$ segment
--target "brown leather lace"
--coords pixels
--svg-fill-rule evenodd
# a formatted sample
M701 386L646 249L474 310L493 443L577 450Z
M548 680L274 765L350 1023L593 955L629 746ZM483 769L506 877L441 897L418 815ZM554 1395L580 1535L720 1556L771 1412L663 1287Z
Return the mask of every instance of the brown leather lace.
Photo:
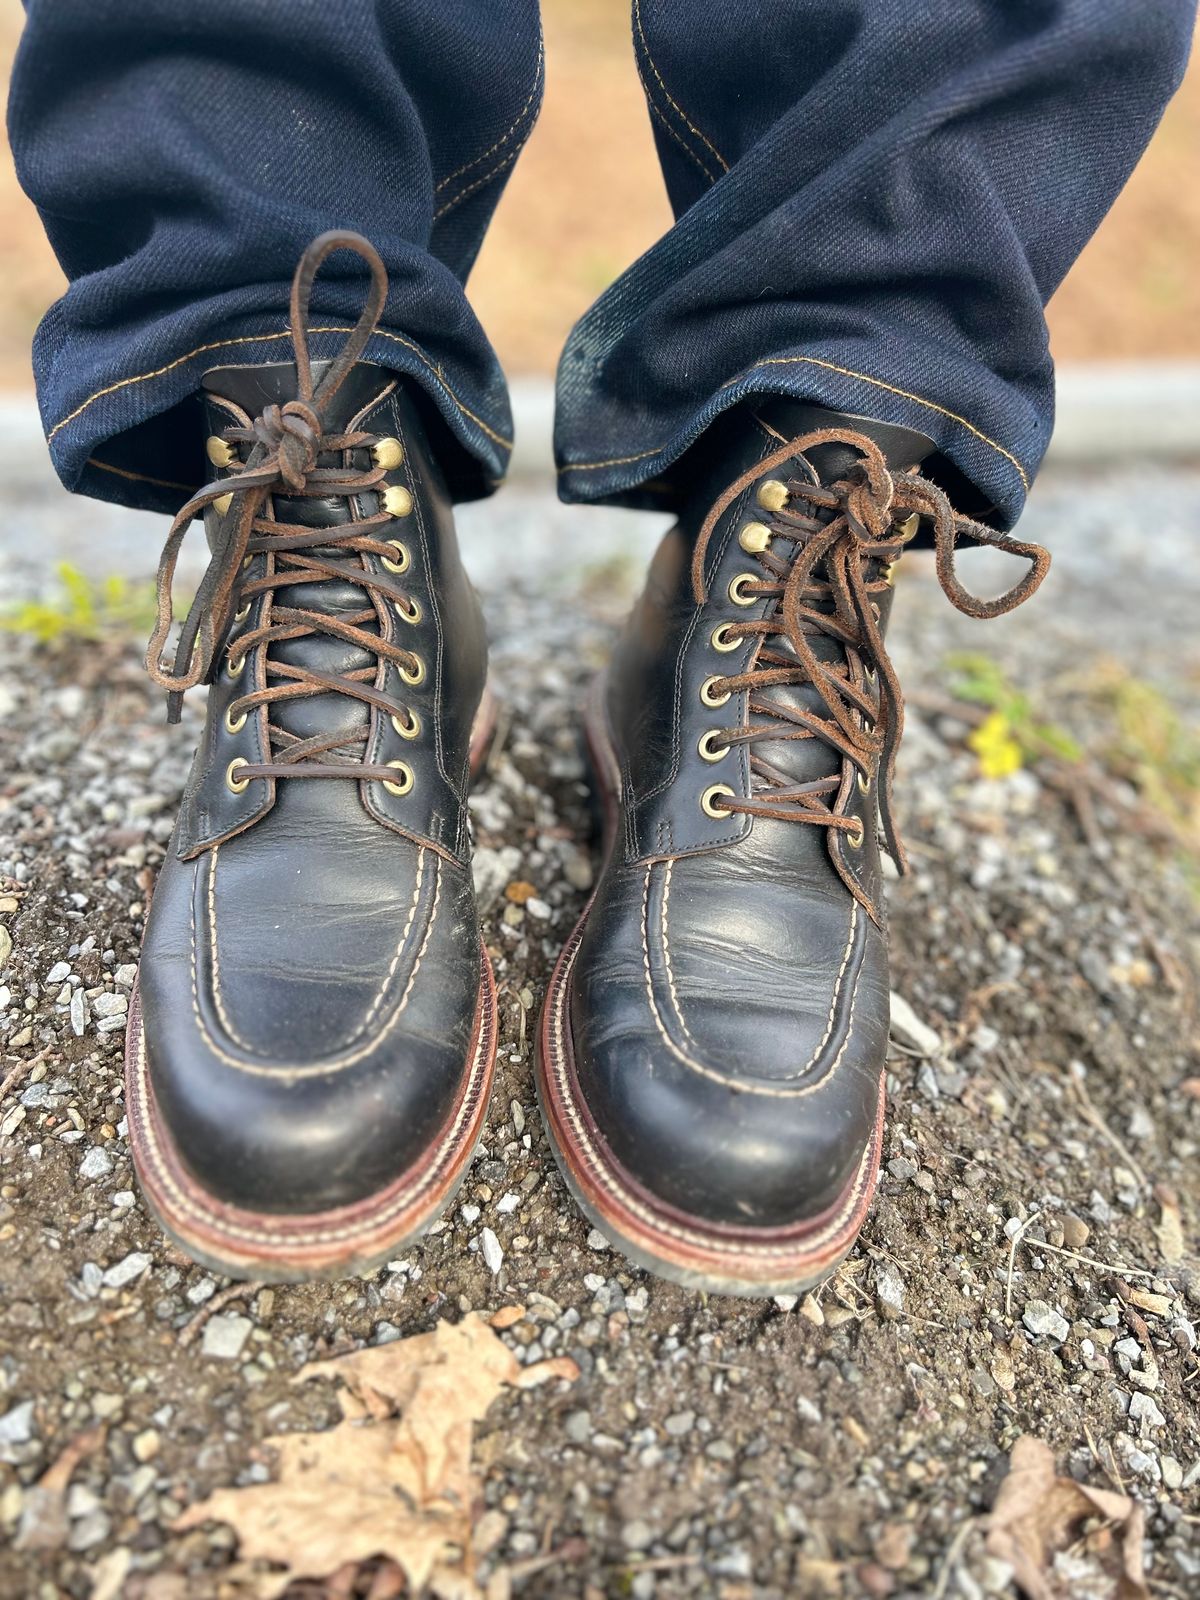
M335 677L266 657L267 686L234 699L228 709L231 718L286 701L336 692L411 725L411 710L376 686L381 659L393 662L404 674L420 673L420 659L386 637L385 603L411 615L415 602L385 572L372 571L362 557L395 558L395 548L376 534L393 520L385 510L326 528L276 522L263 514L268 497L350 497L380 489L386 469L318 466L320 456L368 449L375 439L366 432L327 432L327 409L375 331L387 297L387 272L371 243L353 232L329 232L315 239L303 253L291 287L290 322L297 372L297 398L267 407L250 428L225 429L226 442L251 445L247 461L200 490L180 509L167 536L157 575L158 618L146 652L149 677L168 691L169 720L177 721L184 691L209 677L235 611L266 594L261 624L225 645L231 667L250 652L286 640L322 634L367 651L377 663ZM341 248L356 252L371 268L371 288L361 316L314 389L307 340L309 304L314 277L328 256ZM342 777L394 780L392 768L367 764L352 752L367 743L370 731L362 725L304 740L269 722L273 762L243 764L239 777ZM219 522L213 554L186 618L172 663L161 660L173 620L172 589L180 548L191 520L215 500L232 493L234 504ZM275 589L325 579L345 580L366 592L371 603L357 612L332 614L273 603ZM252 558L267 554L265 577L241 579ZM344 751L349 759L317 760Z
M893 818L892 793L895 761L903 727L903 694L881 632L877 597L888 589L887 572L919 525L902 527L914 513L932 527L939 581L952 604L967 616L986 619L1014 610L1038 589L1050 565L1045 548L1011 538L954 512L943 490L914 473L892 474L877 444L859 433L832 428L798 436L749 469L720 495L702 526L694 550L692 576L696 603L706 600L705 556L719 519L749 486L789 463L810 475L787 478L788 503L778 512L755 511L774 537L757 557L764 576L744 584L745 594L778 601L766 618L727 623L727 638L755 638L761 641L747 671L715 680L712 694L749 692L749 722L721 732L726 743L751 746L752 793L747 799L721 796L721 809L821 826L859 841L860 819L843 813L856 774L867 791L878 783L879 813L887 846L902 871L907 863ZM955 547L960 536L1027 559L1031 568L1017 584L996 599L984 600L964 589L955 571ZM759 741L819 738L842 757L842 772L797 785L753 749ZM852 447L861 458L843 479L823 486L803 452L827 443ZM779 702L763 692L780 685L812 685L827 715ZM810 641L816 634L835 639L844 649L840 660L820 660ZM853 893L866 899L833 849L833 862ZM781 635L789 650L771 646Z

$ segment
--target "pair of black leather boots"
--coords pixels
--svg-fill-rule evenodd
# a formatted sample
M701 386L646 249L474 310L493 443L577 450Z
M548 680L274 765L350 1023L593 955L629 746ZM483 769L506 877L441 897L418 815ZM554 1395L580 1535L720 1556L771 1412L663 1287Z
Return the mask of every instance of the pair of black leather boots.
M160 572L160 614L147 665L173 701L194 682L210 683L206 727L149 917L127 1044L128 1125L139 1181L164 1227L194 1256L220 1271L270 1280L365 1271L439 1216L465 1173L486 1115L497 1036L495 989L472 894L467 791L494 722L481 611L460 562L446 487L405 380L359 358L382 310L387 280L372 248L354 235L325 235L304 254L291 302L296 364L214 369L203 381L208 455L218 475L175 520ZM942 493L914 472L931 441L899 428L780 400L735 410L707 434L688 507L657 553L645 592L587 709L586 732L606 819L606 865L552 978L538 1038L537 1086L558 1164L586 1214L635 1261L688 1285L731 1294L795 1293L823 1277L850 1249L869 1203L879 1162L889 995L876 814L896 852L888 800L902 701L883 643L896 560L920 527L932 534L950 598L981 615L1018 603L1041 580L1045 554L954 517ZM353 248L372 266L371 300L336 360L310 367L305 324L313 275L334 248ZM975 603L953 578L953 542L961 531L1028 556L1030 575L1001 602ZM190 518L202 510L213 557L170 667L163 664L175 555Z

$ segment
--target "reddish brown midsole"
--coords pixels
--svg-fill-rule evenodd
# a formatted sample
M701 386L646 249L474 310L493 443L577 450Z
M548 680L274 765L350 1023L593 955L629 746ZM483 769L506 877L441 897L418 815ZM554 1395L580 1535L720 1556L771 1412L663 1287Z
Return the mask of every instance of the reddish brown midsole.
M496 1055L496 1004L494 980L486 952L481 948L481 977L474 1029L461 1092L450 1117L419 1163L381 1190L349 1206L300 1216L260 1213L229 1205L203 1189L185 1165L161 1118L150 1082L136 985L131 1006L126 1064L127 1108L131 1151L141 1185L169 1231L211 1257L250 1268L282 1267L297 1273L316 1273L370 1258L409 1237L435 1217L469 1160L486 1113Z

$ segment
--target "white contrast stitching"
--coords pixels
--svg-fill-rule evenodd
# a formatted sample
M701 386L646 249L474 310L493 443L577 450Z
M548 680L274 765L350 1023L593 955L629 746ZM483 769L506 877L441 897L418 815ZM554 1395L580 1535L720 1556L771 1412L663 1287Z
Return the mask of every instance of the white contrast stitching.
M671 1038L664 1024L652 981L648 934L648 914L651 876L655 863L651 862L647 869L642 918L643 959L648 1005L657 1030L670 1051L686 1067L737 1092L777 1098L799 1098L820 1088L836 1075L850 1040L854 1011L862 968L856 974L850 998L846 1037L834 1060L816 1082L802 1086L784 1087L737 1079L718 1071L684 1052ZM857 926L858 902L852 902L849 936L838 974L825 1033L808 1062L790 1075L798 1079L811 1070L829 1040ZM664 954L666 950L667 930L664 923L663 936ZM670 972L669 953L666 964Z
M191 998L193 1015L206 1044L223 1063L235 1070L252 1075L276 1078L283 1082L336 1074L349 1068L368 1056L386 1039L397 1023L409 1000L416 975L431 937L439 905L443 880L440 859L434 852L434 866L437 873L437 883L424 937L403 995L381 1031L369 1042L347 1056L336 1056L325 1062L309 1065L275 1064L263 1065L236 1057L224 1050L212 1034L200 1010L196 955L198 941L195 923L195 881L193 887L191 918ZM418 878L423 879L426 850L422 846L419 853Z

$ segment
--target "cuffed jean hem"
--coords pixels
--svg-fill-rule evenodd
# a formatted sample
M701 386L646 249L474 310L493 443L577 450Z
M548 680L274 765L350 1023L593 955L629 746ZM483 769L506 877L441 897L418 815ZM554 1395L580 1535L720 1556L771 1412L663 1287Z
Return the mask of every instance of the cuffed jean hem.
M195 424L169 414L195 398L204 372L218 366L292 361L291 335L285 327L258 328L236 321L214 330L203 344L176 354L162 342L135 362L89 363L94 388L58 417L50 416L47 394L42 390L43 420L53 465L67 490L132 507L173 514L207 479L197 412ZM363 358L414 380L424 390L447 429L450 448L439 451L454 497L462 501L489 494L504 476L512 448L512 424L506 388L498 368L485 396L476 395L473 385L429 357L417 343L400 332L381 328L372 336ZM350 327L317 317L309 331L309 347L314 360L334 357ZM69 369L72 359L69 344L54 360Z
M643 508L669 509L687 484L671 471L717 416L731 407L755 397L782 395L913 429L932 437L939 453L967 482L960 485L951 471L949 487L969 490L962 508L1007 530L1016 523L1048 444L1052 426L1052 367L1036 374L1023 390L1009 381L981 373L977 364L953 352L937 360L938 393L970 393L977 402L970 417L892 375L880 360L880 344L858 340L764 356L719 387L708 399L681 414L677 423L660 428L661 443L643 442L627 423L620 427L621 408L614 402L580 398L586 391L579 375L560 370L556 444L559 496L575 504L605 501ZM602 438L614 448L584 454ZM595 427L596 410L609 411Z

